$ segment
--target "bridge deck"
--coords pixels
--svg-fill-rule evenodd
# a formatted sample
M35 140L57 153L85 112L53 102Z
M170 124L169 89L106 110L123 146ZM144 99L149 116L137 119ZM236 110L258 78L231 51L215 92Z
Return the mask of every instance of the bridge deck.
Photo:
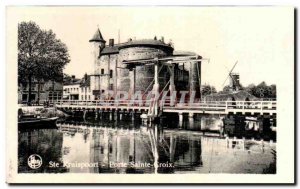
M185 113L208 114L218 114L239 113L246 114L244 113L255 114L276 114L276 101L215 101L213 102L189 103L177 103L172 105L168 103L163 103L159 102L159 107L163 112L174 113ZM80 101L56 101L55 106L59 108L80 109L108 110L121 111L148 111L151 103L151 101L111 101Z

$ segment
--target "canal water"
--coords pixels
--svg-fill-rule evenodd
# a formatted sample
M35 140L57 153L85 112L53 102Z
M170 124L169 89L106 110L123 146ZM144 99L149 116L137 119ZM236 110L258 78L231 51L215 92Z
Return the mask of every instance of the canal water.
M126 174L141 173L220 173L270 174L276 174L276 143L271 140L267 140L245 137L227 137L219 133L220 120L213 116L204 117L196 119L192 122L185 120L182 125L170 118L164 120L159 124L142 124L140 120L131 121L127 119L121 121L95 120L92 118L85 120L73 118L63 122L58 122L57 127L48 128L46 124L43 128L20 128L18 138L19 141L18 156L19 161L18 172L23 173L117 173ZM37 169L31 169L28 165L28 157L34 153L40 156L43 162L41 167ZM210 128L210 133L207 128Z

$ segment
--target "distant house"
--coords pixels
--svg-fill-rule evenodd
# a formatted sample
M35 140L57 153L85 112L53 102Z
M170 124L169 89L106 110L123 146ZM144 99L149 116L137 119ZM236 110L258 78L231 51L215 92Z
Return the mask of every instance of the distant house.
M63 85L63 99L72 100L79 100L79 93L80 81L82 80L75 78L75 76L73 75L70 81L65 81Z
M78 99L83 100L94 100L94 95L92 94L91 87L91 81L90 83L91 77L89 75L85 74L85 76L81 79L80 86L80 98Z
M62 83L58 82L48 81L46 82L41 80L39 84L35 78L32 82L31 89L31 101L33 104L38 102L42 103L46 101L53 101L61 99L62 97L63 86ZM28 102L29 98L29 87L28 83L19 83L18 88L18 103L20 104L24 104Z
M94 100L91 90L90 83L90 75L89 77L86 73L85 75L82 79L78 79L74 77L76 76L72 76L72 79L69 81L64 83L63 88L63 99L68 100Z

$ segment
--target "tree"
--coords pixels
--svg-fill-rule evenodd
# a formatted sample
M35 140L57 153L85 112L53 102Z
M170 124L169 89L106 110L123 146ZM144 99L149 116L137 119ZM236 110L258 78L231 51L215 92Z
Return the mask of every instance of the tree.
M206 85L202 85L201 88L201 92L202 96L204 96L212 94L217 93L217 92L214 86Z
M236 87L238 88L233 88L232 86L228 85L224 86L222 91L218 92L221 94L225 94L230 92L244 90L244 87L240 84L239 83Z
M277 94L276 90L277 92L276 85L272 84L273 85L270 85L271 94L271 98L276 98L277 96Z
M229 85L225 85L227 86L224 86L223 90L219 92L222 93L227 93L231 91L231 87Z
M48 81L50 80L55 81L62 81L63 76L62 71L65 65L70 62L68 51L66 45L60 41L52 31L41 30L39 26L35 23L30 21L31 22L21 22L18 26L18 78L24 78L29 87L28 94L28 104L32 103L31 102L31 92L32 82L34 79L38 81L38 99L39 97L39 85L41 80ZM21 82L21 79L18 81Z
M72 79L72 76L69 75L64 73L63 76L63 81L64 85L66 83L71 83Z
M263 82L256 86L253 84L250 85L245 88L246 91L254 96L256 96L258 98L276 98L276 85L272 85L268 86L265 82Z

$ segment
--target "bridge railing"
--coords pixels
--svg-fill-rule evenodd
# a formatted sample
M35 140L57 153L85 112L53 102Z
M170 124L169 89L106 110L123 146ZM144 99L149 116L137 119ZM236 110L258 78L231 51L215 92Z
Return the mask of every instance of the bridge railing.
M277 105L276 101L210 101L210 102L190 103L178 103L176 104L176 108L180 108L203 109L229 109L247 109L252 110L250 109L256 110L260 109L261 110L276 110L277 106Z
M174 108L189 109L187 108L194 109L203 109L224 110L237 109L260 110L276 110L277 106L276 101L211 101L207 102L189 103L180 103L178 102L172 103L169 101L159 101L160 108ZM81 106L88 107L92 106L115 107L128 107L132 106L139 107L149 107L152 100L95 100L84 101L76 100L59 100L55 102L55 106L63 106L67 105L74 106Z
M87 106L85 107L94 106L106 106L104 107L110 106L115 107L128 106L132 106L145 107L149 106L149 105L151 101L149 100L87 100L83 101L79 100L59 100L55 102L56 107L57 106L62 106L66 105L75 106Z
M276 110L277 106L277 105L276 101L227 101L226 104L226 109L245 109L252 110L250 109L256 110L260 109L261 110Z

